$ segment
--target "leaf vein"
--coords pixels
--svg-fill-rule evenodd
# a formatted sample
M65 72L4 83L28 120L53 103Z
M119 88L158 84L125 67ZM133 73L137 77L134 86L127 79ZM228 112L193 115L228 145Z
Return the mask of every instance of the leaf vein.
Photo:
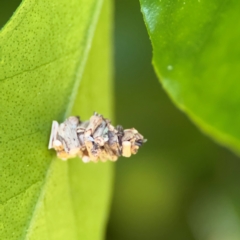
M76 49L71 52L67 54L62 57L56 58L48 62L46 62L35 67L36 68L29 69L22 71L10 76L0 79L0 83L2 81L8 80L6 79L10 79L25 73L27 72L31 72L42 67L44 67L57 61L65 58L70 56L70 55L74 54L79 50L77 49Z

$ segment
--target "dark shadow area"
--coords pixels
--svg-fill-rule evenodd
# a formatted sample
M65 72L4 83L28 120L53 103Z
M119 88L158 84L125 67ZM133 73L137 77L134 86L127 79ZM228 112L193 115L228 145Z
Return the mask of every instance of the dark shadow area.
M240 197L240 159L227 149L218 145L200 131L186 116L174 106L159 82L154 72L151 62L152 53L151 44L144 24L138 0L115 0L115 31L114 35L115 41L115 102L116 124L121 124L126 128L134 127L149 140L139 151L137 155L130 158L120 158L116 164L116 174L113 199L106 240L186 240L213 239L218 239L222 234L224 222L226 220L231 233L236 235L226 235L225 239L239 239L230 236L239 236L236 227L239 223Z
M22 1L20 0L0 0L0 31L2 28L12 16L15 11Z

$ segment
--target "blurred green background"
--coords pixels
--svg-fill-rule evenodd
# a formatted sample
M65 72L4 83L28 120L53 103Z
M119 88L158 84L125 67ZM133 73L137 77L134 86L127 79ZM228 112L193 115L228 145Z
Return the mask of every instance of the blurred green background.
M106 240L153 240L157 239L172 240L240 240L240 159L228 150L216 144L210 139L204 135L191 123L187 117L174 106L162 88L153 70L151 63L152 52L149 38L143 20L138 0L115 0L115 20L114 35L115 57L115 104L116 124L121 124L126 128L135 127L149 140L140 150L138 154L129 159L123 158L116 163L116 174L111 212L107 232ZM21 0L0 0L0 28L6 22Z
M129 159L123 158L116 163L116 175L112 208L107 233L107 240L155 240L159 239L168 240L240 240L240 159L228 150L216 144L196 128L185 115L176 108L162 88L155 74L151 63L152 53L151 44L143 20L138 0L115 0L115 22L114 35L115 57L115 111L117 124L121 124L127 128L135 126L149 141L140 149L138 154Z

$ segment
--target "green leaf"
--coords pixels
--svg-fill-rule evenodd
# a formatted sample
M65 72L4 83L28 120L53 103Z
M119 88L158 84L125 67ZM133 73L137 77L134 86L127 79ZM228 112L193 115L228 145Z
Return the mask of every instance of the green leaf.
M55 239L102 239L107 217L111 190L112 172L112 163L84 164L78 159L74 159L64 162L56 158L56 152L47 150L52 120L62 121L71 114L80 114L82 119L88 119L95 109L111 119L111 77L112 60L111 55L111 24L112 20L110 0L57 0L49 1L25 0L19 7L14 15L0 33L0 160L0 190L0 239Z
M152 43L153 51L153 64L158 76L162 83L164 88L179 108L187 113L192 120L205 132L219 142L229 147L239 153L240 149L240 113L239 109L240 103L240 86L239 82L240 76L240 46L239 42L240 36L239 21L239 11L240 3L237 1L223 1L192 0L188 1L184 0L175 1L163 0L140 0L143 14Z

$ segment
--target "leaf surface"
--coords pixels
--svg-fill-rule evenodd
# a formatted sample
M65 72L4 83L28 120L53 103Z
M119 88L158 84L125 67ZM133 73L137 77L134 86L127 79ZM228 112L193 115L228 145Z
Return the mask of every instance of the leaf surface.
M180 1L158 0L149 1L145 0L140 0L141 7L150 37L152 42L153 52L153 64L157 74L165 89L178 107L187 113L190 118L206 133L219 142L229 147L239 153L240 149L240 113L239 109L240 103L240 86L239 82L240 76L240 46L239 42L240 36L240 29L235 26L239 26L239 10L240 4L237 0L233 1L215 0L211 1L201 0Z
M52 119L62 121L71 114L80 115L82 119L88 119L94 110L98 111L111 119L111 5L109 0L72 0L56 0L50 1L24 0L12 18L0 33L0 141L0 170L1 174L0 183L0 239L102 239L107 216L111 189L112 167L110 163L104 164L84 164L78 159L72 159L66 162L57 159L54 151L47 149Z

